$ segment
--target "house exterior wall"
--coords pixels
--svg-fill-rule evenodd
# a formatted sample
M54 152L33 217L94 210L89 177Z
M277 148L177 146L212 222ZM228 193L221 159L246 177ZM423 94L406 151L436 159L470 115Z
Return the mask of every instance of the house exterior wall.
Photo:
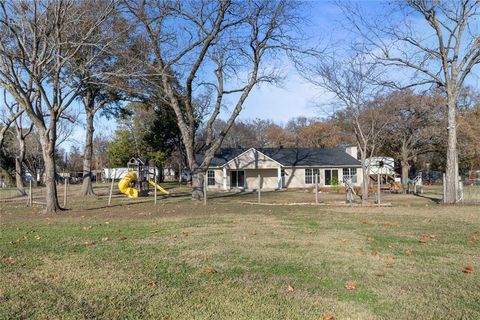
M262 180L261 189L273 190L278 188L278 168L274 169L245 169L245 188L250 190L258 188L258 176L260 173ZM285 174L283 178L283 188L306 188L313 187L315 184L305 184L305 168L316 168L314 167L286 167L284 170ZM215 186L207 186L208 190L223 190L224 188L223 168L212 168L208 170L211 170L215 172ZM343 167L331 167L327 168L320 168L319 185L321 187L331 187L325 185L325 170L330 169L334 169L338 170L338 177L339 185L343 185ZM362 169L357 167L357 181L353 186L361 186L362 178ZM227 190L230 190L230 170L226 169L226 178Z
M222 168L211 168L207 170L210 171L214 171L215 175L215 185L207 185L207 190L219 190L223 189L223 172ZM228 185L229 185L228 179L227 181Z
M277 169L255 169L251 170L245 170L246 180L246 188L251 190L252 189L257 189L259 184L258 179L258 175L262 176L261 177L261 189L266 189L273 190L278 188Z
M283 170L285 170L285 175L283 179L283 186L286 188L304 188L313 187L315 184L305 184L305 168L317 168L315 167L288 167ZM343 167L330 167L326 168L320 168L319 181L319 186L322 187L331 187L325 184L325 170L338 170L338 179L339 185L343 185ZM357 182L352 185L357 186L361 186L362 178L362 169L357 167Z
M225 165L227 169L232 169L236 170L241 169L264 169L271 168L269 169L279 168L280 164L261 153L255 150L249 150L244 153L236 158L231 160Z

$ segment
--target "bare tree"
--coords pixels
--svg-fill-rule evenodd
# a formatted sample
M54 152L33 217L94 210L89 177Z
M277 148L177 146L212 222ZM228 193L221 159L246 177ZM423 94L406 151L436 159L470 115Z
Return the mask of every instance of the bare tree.
M71 86L72 80L69 74L72 67L72 59L83 46L90 44L89 39L94 30L103 22L110 11L110 7L104 11L100 18L92 23L76 42L71 35L75 34L82 22L82 13L75 4L75 1L45 1L37 0L30 2L4 1L0 2L0 26L1 30L0 41L0 83L14 98L19 105L29 117L39 133L45 167L46 193L46 203L45 212L54 212L60 209L57 198L56 181L55 152L57 136L57 123L64 116L66 110L78 96L80 89Z
M0 109L1 113L0 118L0 125L1 123L0 132L0 148L4 145L5 137L12 124L16 121L16 119L22 115L24 111L20 108L16 108L16 110L13 110L13 107L19 105L15 104L13 105L7 101L7 93L5 89L3 92L3 102Z
M406 191L408 176L412 163L421 155L434 152L438 149L439 140L444 138L441 129L444 118L444 111L434 106L443 103L443 97L435 93L429 94L415 94L410 90L404 90L402 91L397 91L385 97L384 102L384 108L388 109L393 115L392 121L390 121L386 128L387 133L383 136L381 149L385 154L400 160L403 190Z
M378 98L381 88L378 84L381 78L381 71L376 64L370 62L368 58L362 55L358 55L354 57L341 59L332 55L322 55L311 63L298 66L302 74L313 84L334 94L335 100L343 111L345 117L349 121L359 149L363 175L362 188L362 200L365 204L368 200L368 193L370 164L366 159L374 156L386 126L391 116L382 110L382 105Z
M80 194L84 196L93 195L92 178L94 131L94 118L97 113L109 105L117 103L120 98L118 92L112 85L110 75L114 68L116 59L114 49L121 50L126 41L126 33L128 26L120 17L115 9L106 19L105 23L95 29L90 38L90 42L96 44L82 47L73 58L75 82L77 86L81 88L79 98L84 107L85 117L85 136L83 158L83 180ZM95 1L82 1L79 5L84 12L81 34L87 32L90 26L100 19L102 15L112 4L110 0Z
M31 131L31 128L25 132L23 127L24 119L22 110L17 103L9 101L7 92L4 89L3 94L3 105L6 110L4 110L3 120L2 135L0 143L3 145L4 138L8 132L7 130L13 125L12 135L15 135L16 141L11 144L10 148L5 148L5 150L9 149L14 154L15 164L15 181L18 192L21 196L26 195L23 180L23 162L25 155L25 139Z
M24 161L24 164L26 168L31 175L32 179L32 183L34 187L37 187L45 170L45 168L42 154L42 150L38 133L34 128L31 134L27 136L25 140L26 150Z
M298 21L294 2L282 1L251 1L247 2L202 0L185 2L181 1L168 2L154 1L126 1L126 7L138 23L137 30L145 31L145 38L139 39L133 47L137 54L128 53L131 60L126 59L128 64L139 66L147 73L141 75L141 79L149 83L152 97L163 101L172 107L175 112L185 148L189 166L193 173L193 199L200 199L203 194L202 186L205 172L227 133L242 110L245 101L254 87L263 82L274 83L278 78L276 62L281 51L291 49L293 40L291 31ZM204 120L205 139L203 147L204 156L200 159L195 152L196 133L201 121ZM215 135L214 125L221 112L226 119L224 127Z
M7 101L7 95L4 90L4 103L10 111L10 119L15 119L13 121L16 139L16 142L14 147L15 153L15 180L17 189L20 195L26 195L24 184L24 164L26 148L26 144L25 141L28 135L32 132L33 124L25 121L24 113L22 113L18 103L11 103ZM20 114L17 116L15 115Z
M457 144L457 121L456 112L459 94L467 79L480 63L480 0L460 0L456 1L442 0L409 0L404 2L393 2L393 11L377 20L366 15L357 7L351 3L339 2L356 35L363 40L367 48L365 52L385 65L394 68L401 68L413 71L413 76L408 82L402 81L396 81L398 86L402 87L424 85L434 85L442 89L446 97L447 118L446 185L446 196L445 203L455 203L457 199L457 191L459 178Z

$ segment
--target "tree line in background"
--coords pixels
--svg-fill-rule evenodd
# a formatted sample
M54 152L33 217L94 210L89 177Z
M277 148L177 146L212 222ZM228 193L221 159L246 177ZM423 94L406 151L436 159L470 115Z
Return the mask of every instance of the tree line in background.
M0 1L0 86L2 90L2 122L0 126L1 168L13 173L19 193L24 193L23 180L26 170L33 176L43 176L46 187L46 213L60 210L56 191L57 170L63 167L82 171L82 195L92 195L92 170L101 166L124 165L127 155L145 156L160 164L177 163L192 170L193 199L201 199L204 173L219 147L256 146L287 146L326 147L356 143L362 160L377 154L392 155L401 162L403 176L421 159L426 159L446 172L447 203L456 203L458 172L478 167L478 92L466 85L480 63L480 32L478 28L480 5L477 1L410 1L385 4L390 11L367 13L359 3L337 2L343 16L342 30L354 36L346 41L328 41L319 49L304 37L303 27L307 20L301 3L283 0L221 1L153 1L101 0L69 1L39 0L20 2ZM283 126L267 120L236 121L254 86L279 83L282 78L282 67L287 60L293 61L300 74L312 83L332 95L331 106L337 107L326 120L295 118ZM81 113L86 132L82 150L74 146L67 158L59 145L69 136ZM120 125L111 142L95 134L96 120L99 116L115 117ZM364 179L362 198L368 202L368 179ZM364 175L369 171L363 160Z

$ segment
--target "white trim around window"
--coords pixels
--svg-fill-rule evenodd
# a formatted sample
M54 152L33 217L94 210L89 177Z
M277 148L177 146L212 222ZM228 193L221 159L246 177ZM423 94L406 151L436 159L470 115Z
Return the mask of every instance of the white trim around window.
M315 182L315 176L317 175L320 182L320 169L318 168L305 168L305 178L304 180L305 184L314 184Z
M215 184L215 171L213 170L208 170L207 173L207 186L215 186L216 182Z

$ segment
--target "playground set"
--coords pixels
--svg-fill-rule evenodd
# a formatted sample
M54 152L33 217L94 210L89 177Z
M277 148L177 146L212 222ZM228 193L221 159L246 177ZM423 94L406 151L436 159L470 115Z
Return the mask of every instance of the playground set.
M157 189L161 193L165 195L169 195L169 192L160 186L155 182L156 178L156 168L153 168L153 181L151 178L152 174L151 169L147 161L143 161L138 158L131 158L127 164L128 170L127 174L121 179L118 185L118 188L120 192L126 195L130 198L135 198L143 196L147 196L150 190L150 186Z

